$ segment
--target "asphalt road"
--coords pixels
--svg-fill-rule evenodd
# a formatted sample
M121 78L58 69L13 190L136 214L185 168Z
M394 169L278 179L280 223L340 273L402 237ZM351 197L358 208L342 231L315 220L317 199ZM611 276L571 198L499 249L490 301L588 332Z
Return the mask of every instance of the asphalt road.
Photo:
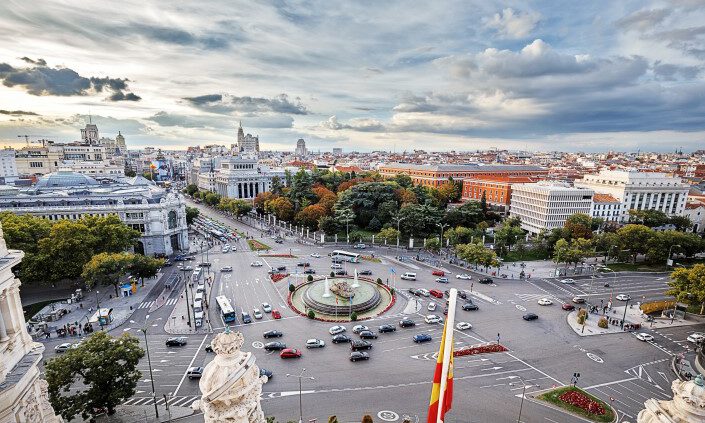
M431 269L417 263L406 264L393 261L394 250L367 249L382 259L382 263L347 264L348 271L366 269L403 291L394 307L380 317L363 323L374 329L383 323L397 324L403 315L415 319L417 327L378 335L367 362L349 362L349 345L330 343L329 324L300 317L286 307L287 280L273 284L266 274L271 266L285 265L291 273L299 261L308 261L317 274L329 274L331 261L326 254L335 248L299 244L290 240L277 245L270 239L259 239L275 249L271 253L293 253L297 259L259 257L241 241L237 251L223 254L217 245L208 254L216 275L210 301L217 295L226 295L236 307L238 322L234 327L245 335L245 350L254 351L259 366L271 370L275 375L263 388L263 410L280 421L298 420L298 380L286 374L298 374L303 367L314 380L304 380L302 401L304 420L326 421L334 413L341 422L359 421L363 414L370 414L378 421L400 421L406 414L413 421L424 421L442 326L423 323L430 298L412 297L411 302L419 301L420 311L405 315L409 287L444 290L453 287L466 291L480 307L477 311L457 310L456 321L471 322L473 330L455 332L456 347L496 341L497 335L510 352L458 358L455 362L455 394L448 422L517 421L524 383L527 395L523 405L521 422L570 422L572 417L531 400L531 393L570 383L572 373L580 373L579 385L614 405L623 419L633 420L647 398L671 398L670 381L676 377L669 368L672 356L688 348L687 335L704 328L693 326L646 331L656 336L654 342L640 342L631 333L580 337L569 328L559 304L577 295L589 295L589 278L568 286L553 279L525 281L498 279L491 286L476 283L482 275L472 273L472 281L455 279L458 269L450 269L450 284L436 283ZM199 396L198 381L184 377L188 366L205 366L214 356L202 350L213 335L191 334L186 347L165 347L163 327L172 307L166 306L149 316L147 329L159 405L167 393L171 406L187 406ZM666 281L659 276L611 275L593 280L592 295L596 302L614 292L659 299ZM284 333L281 341L304 352L300 359L281 359L277 353L264 352L262 332L276 328ZM260 307L264 301L282 312L282 320L273 320L270 314L244 326L238 313ZM151 404L151 384L146 359L139 364L144 376L135 395L126 404ZM140 336L147 309L138 309L132 320L112 333L127 332ZM418 273L417 281L395 280L389 269L394 266L397 275L409 270ZM323 349L305 350L306 339L320 338L327 342ZM224 327L215 306L208 310L216 333ZM421 345L411 342L416 333L429 333L434 340ZM520 317L527 312L536 312L540 319L528 323ZM554 306L538 306L538 298L554 298ZM202 215L211 215L222 221L227 218L201 207ZM220 267L230 265L235 270L230 273L219 272ZM55 339L48 343L47 356L52 356ZM264 262L264 267L249 267L255 259ZM605 278L610 280L610 289L603 287ZM321 258L310 257L315 251ZM440 306L434 314L443 313Z

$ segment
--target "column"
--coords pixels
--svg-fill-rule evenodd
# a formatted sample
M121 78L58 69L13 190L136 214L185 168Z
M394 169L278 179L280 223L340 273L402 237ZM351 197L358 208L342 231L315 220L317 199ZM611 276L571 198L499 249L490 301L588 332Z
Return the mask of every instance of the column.
M2 313L3 319L3 324L6 334L12 334L16 333L14 318L11 305L12 299L11 292L8 288L0 297L0 313Z
M2 342L8 339L6 328L1 308L0 309L0 342Z
M236 198L242 198L242 184L240 183L236 184L238 185L238 197Z

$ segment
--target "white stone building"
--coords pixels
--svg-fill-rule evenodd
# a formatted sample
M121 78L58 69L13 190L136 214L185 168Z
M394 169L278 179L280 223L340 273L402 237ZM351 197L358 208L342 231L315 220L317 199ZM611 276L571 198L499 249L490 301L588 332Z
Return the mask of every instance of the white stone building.
M301 157L303 157L307 155L307 153L306 144L304 139L298 139L295 151L295 155Z
M661 211L669 215L682 215L684 211L689 188L680 178L661 173L626 171L616 171L604 170L597 174L584 176L583 180L576 180L574 186L591 189L600 194L609 194L621 202L620 222L626 222L629 217L628 210L648 210L653 209Z
M11 183L15 181L18 177L17 165L16 160L15 154L16 154L15 150L10 148L7 148L0 150L0 179L2 179L3 183Z
M510 207L510 216L521 218L521 228L532 234L537 234L544 230L549 230L563 227L568 217L575 213L591 214L592 200L594 192L590 189L584 189L572 187L566 184L545 181L531 184L515 184L512 188Z
M693 225L690 231L697 233L701 233L705 231L705 203L698 201L687 202L683 215L689 218Z
M284 172L272 171L266 166L258 164L257 159L240 156L226 157L220 162L220 166L215 175L215 192L225 197L237 199L254 199L260 192L266 192L271 190L271 183L274 176L279 176L284 184Z
M609 194L599 194L595 193L593 196L593 201L591 211L591 217L603 219L606 222L619 222L622 211L622 203L611 195Z
M19 294L20 280L14 277L11 269L20 263L24 255L22 251L8 250L0 227L0 422L25 423L59 423L63 421L60 417L56 416L48 400L47 382L39 378L40 374L38 367L44 351L44 344L33 342L26 329L26 324Z
M260 151L259 140L258 136L254 136L250 134L245 135L240 121L237 136L237 146L238 152L243 153L257 154Z

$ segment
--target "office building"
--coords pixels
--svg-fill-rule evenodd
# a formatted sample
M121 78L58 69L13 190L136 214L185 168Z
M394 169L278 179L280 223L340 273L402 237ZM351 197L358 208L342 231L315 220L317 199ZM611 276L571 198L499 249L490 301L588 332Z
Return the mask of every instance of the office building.
M511 217L518 217L521 221L521 228L532 234L538 234L543 231L563 227L568 217L575 213L591 214L592 200L594 192L590 189L572 187L567 184L545 181L531 184L517 184L512 187L510 210Z
M15 150L10 148L6 148L1 150L0 151L0 183L5 183L5 184L14 182L18 177L17 165L16 160L15 154L16 154Z
M415 185L421 185L434 187L438 187L447 181L451 177L455 180L462 180L472 177L536 177L548 174L548 170L539 166L521 165L508 165L452 164L424 165L405 163L390 163L379 167L380 174L384 177L393 177L399 174L405 174L410 176Z
M238 152L243 153L257 154L260 150L259 144L259 140L258 136L254 136L249 133L245 135L242 126L240 122L237 134L237 148Z
M297 144L295 151L295 155L301 157L305 156L307 155L307 151L306 146L304 139L298 139Z

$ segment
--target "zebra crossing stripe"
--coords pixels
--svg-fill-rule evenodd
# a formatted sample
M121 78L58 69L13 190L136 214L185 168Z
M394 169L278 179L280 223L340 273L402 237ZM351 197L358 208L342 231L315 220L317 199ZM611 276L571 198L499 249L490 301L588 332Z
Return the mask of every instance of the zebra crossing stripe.
M179 396L175 397L169 398L168 402L170 406L188 407L195 401L200 398L198 396ZM150 397L132 397L125 401L122 405L154 405L154 398ZM157 399L157 405L160 405L164 403L164 397Z

